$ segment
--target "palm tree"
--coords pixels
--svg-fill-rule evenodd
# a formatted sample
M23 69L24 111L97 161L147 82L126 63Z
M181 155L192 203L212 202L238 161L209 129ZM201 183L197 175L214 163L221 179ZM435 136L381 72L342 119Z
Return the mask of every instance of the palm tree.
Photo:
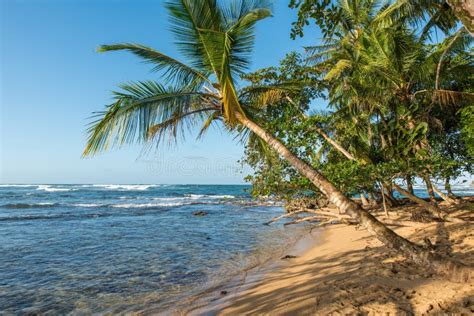
M254 104L280 96L284 98L285 86L267 86L251 87L238 90L234 79L247 68L254 41L254 26L256 22L271 15L269 8L263 1L233 1L227 6L223 6L215 0L174 0L167 3L174 33L181 53L190 61L186 64L151 48L135 44L121 44L100 46L99 51L109 51L124 50L132 52L155 66L154 70L163 72L162 78L169 86L152 81L124 84L121 92L115 92L115 102L99 113L88 129L89 137L83 156L93 155L114 145L136 143L159 144L167 135L174 139L186 126L202 123L200 136L214 121L221 121L228 130L236 132L247 130L255 134L306 177L339 208L340 212L349 214L357 220L379 239L387 245L402 252L417 263L428 264L437 268L460 267L459 265L425 250L393 232L354 202L345 196L319 172L291 152L282 142L260 127L252 118L252 112L259 108Z
M366 126L378 131L379 142L371 142L367 149L384 154L383 160L387 162L398 159L403 166L412 159L426 157L430 149L426 136L432 125L439 125L440 119L433 115L433 110L445 106L457 106L465 99L473 98L472 94L460 91L453 91L464 74L455 78L452 74L447 81L451 86L440 87L441 64L448 49L457 48L458 54L467 48L472 39L462 27L454 36L448 36L442 44L431 47L425 44L426 38L423 34L418 35L407 26L406 19L391 20L390 27L380 22L395 4L387 8L378 6L376 1L364 0L340 0L341 17L333 35L322 45L308 48L311 55L308 59L316 63L315 67L325 73L325 79L331 83L329 92L331 104L340 111L349 109L353 117ZM440 214L445 217L439 208L430 204L395 185L395 189L412 200L422 205L435 215ZM453 74L461 69L466 70L472 66L459 58L443 64L446 70L448 65ZM424 176L429 190L432 186L429 178Z

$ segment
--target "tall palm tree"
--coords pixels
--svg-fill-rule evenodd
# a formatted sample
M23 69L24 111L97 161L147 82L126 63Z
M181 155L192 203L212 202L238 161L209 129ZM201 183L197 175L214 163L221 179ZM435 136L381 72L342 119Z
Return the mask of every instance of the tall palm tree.
M174 138L187 126L202 122L201 135L213 121L221 121L228 130L235 131L247 130L259 137L313 183L343 213L347 213L356 219L380 240L389 246L402 252L416 262L431 265L437 267L455 264L427 251L396 234L342 193L320 173L290 151L282 142L260 127L252 118L252 112L258 109L258 102L263 103L270 98L284 97L284 91L289 87L279 86L267 86L251 87L238 90L234 79L247 68L254 41L254 26L256 22L271 15L268 5L262 1L232 1L226 6L215 0L174 0L167 3L172 25L172 30L176 37L178 48L190 63L186 64L151 48L135 44L102 45L98 51L109 51L124 50L132 52L154 66L154 70L163 72L162 78L169 86L152 81L124 84L121 92L115 92L115 102L107 107L105 111L97 113L97 119L92 122L88 130L89 136L84 156L92 155L111 146L135 142L157 144L167 135Z

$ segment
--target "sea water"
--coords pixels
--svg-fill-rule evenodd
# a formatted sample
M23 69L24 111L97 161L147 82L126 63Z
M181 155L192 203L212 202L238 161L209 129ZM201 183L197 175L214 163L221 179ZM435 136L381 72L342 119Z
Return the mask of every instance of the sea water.
M11 313L114 313L164 309L208 285L225 280L271 255L275 250L283 248L297 238L296 230L278 223L268 226L262 224L283 211L278 203L270 201L260 202L251 199L246 186L234 185L225 186L207 185L111 185L0 185L0 312Z

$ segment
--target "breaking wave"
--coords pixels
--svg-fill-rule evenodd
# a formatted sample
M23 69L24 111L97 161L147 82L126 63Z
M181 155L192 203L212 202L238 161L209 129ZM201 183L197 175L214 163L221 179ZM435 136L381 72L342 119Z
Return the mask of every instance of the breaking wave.
M49 185L38 185L37 189L35 190L40 190L48 192L63 192L74 191L78 189L70 188L53 187Z
M109 190L115 190L134 191L144 191L150 188L154 187L158 187L160 185L131 185L111 184L95 184L93 185L85 185L82 187L92 187L101 188Z
M184 196L193 199L233 199L236 197L233 195L214 195L196 194L187 194Z
M198 202L176 202L172 203L140 203L132 204L134 203L114 204L110 205L111 207L116 208L145 208L166 207L174 207L188 205L206 204L210 204L212 203Z

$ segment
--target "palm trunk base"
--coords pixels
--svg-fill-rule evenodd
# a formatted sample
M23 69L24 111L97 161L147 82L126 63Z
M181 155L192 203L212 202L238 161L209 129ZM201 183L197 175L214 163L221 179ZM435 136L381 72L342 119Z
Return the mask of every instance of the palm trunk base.
M359 208L357 213L361 213L358 218L361 224L373 235L388 247L402 253L405 257L419 266L431 268L435 273L443 275L454 282L467 282L473 279L474 273L474 269L450 258L436 254L408 240L392 231L379 221L372 215L365 211ZM347 212L354 214L355 209ZM354 208L358 207L357 204Z

